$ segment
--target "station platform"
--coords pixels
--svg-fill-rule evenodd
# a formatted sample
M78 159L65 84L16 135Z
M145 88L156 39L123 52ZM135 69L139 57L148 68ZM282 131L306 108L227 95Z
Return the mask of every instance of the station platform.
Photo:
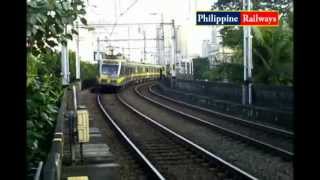
M81 160L80 145L78 143L71 147L70 142L69 132L68 125L68 118L66 118L64 125L64 149L61 174L61 180L80 180L84 179L93 180L109 180L120 179L120 165L116 161L113 155L110 151L108 144L106 143L105 128L102 126L104 122L98 122L102 120L94 117L94 113L91 108L87 108L89 115L89 143L83 143L82 148L83 155ZM79 94L81 105L88 107L90 106L89 101L86 101L85 97L81 97L81 91ZM72 110L72 102L67 104L67 109ZM71 149L73 149L74 155L73 162L72 157Z

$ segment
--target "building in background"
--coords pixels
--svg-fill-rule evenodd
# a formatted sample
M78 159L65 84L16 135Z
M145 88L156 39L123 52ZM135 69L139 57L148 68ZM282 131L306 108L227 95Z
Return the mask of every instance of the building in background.
M202 52L201 57L208 57L209 55L210 45L209 40L203 40L202 45Z

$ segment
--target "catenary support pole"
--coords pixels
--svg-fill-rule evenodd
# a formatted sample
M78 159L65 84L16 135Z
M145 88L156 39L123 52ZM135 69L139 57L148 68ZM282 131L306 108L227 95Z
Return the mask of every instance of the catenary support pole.
M68 53L67 44L62 44L61 53L61 69L62 81L62 85L66 86L69 85L69 68ZM67 31L67 27L65 27L65 34Z
M245 26L244 28L243 26L244 40L243 52L244 56L244 83L242 87L242 103L245 104L252 104L252 71L253 67L252 58L252 42L251 27L247 26ZM243 9L246 10L251 10L252 6L251 0L243 0Z
M78 87L80 91L81 89L81 84L80 69L80 58L79 43L79 35L80 33L79 28L79 24L77 20L76 25L76 26L78 33L76 40L76 77L77 89Z

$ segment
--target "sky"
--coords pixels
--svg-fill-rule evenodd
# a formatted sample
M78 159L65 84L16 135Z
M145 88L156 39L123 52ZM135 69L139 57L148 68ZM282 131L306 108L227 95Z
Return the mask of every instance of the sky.
M181 51L187 55L201 55L201 49L202 41L211 39L211 26L195 26L196 10L209 10L214 0L88 0L86 17L88 21L88 24L95 24L106 23L110 24L117 23L143 23L152 22L161 23L161 14L162 12L164 22L170 22L174 19L176 27L179 26ZM136 38L140 39L143 38L143 30L146 34L146 38L155 38L157 25L133 26L121 26L118 25L114 27L112 26L101 28L96 28L95 31L89 31L85 29L80 29L80 44L79 42L80 59L83 60L93 61L93 51L96 51L97 37L101 39L113 39ZM134 48L130 50L130 57L137 60L143 57L143 41L132 41L130 42L123 42L104 44L100 44L103 46L112 45L117 47ZM146 45L149 59L155 54L156 41L147 41ZM69 47L74 50L76 46L76 42L74 41L70 43ZM170 37L170 27L166 26L166 35ZM118 50L129 55L129 49L120 49Z

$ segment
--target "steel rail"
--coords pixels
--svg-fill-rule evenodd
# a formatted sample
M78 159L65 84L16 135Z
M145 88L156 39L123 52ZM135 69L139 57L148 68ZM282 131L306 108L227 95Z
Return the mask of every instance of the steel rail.
M139 157L147 166L152 172L157 179L164 180L166 179L155 167L137 147L130 139L125 133L117 124L111 117L104 108L102 104L100 99L100 95L98 95L97 98L97 100L99 107L103 113L111 123L115 129L119 132L121 136L129 145L135 152Z
M200 146L188 139L178 134L172 130L149 117L142 113L126 102L117 94L117 98L119 99L121 103L130 109L135 113L154 125L159 128L164 132L172 136L191 147L204 155L209 159L213 161L226 169L230 170L233 174L238 176L241 179L248 179L255 180L259 179L232 164L215 155L204 148Z
M215 111L202 107L194 105L175 99L169 97L156 92L151 88L155 86L156 85L153 85L149 87L149 89L150 93L154 95L165 99L172 102L183 105L184 106L198 110L208 113L212 114L219 117L220 119L221 117L223 118L230 121L234 121L253 127L259 128L270 132L275 134L279 134L285 136L289 138L293 138L294 134L293 132L269 126L259 123L252 122L241 118L223 113Z
M138 91L138 87L144 86L142 85L137 85L139 86L135 86L134 90L137 95L146 100L161 107L178 114L189 119L194 120L203 124L211 128L213 128L225 134L230 136L230 135L241 140L243 140L259 147L265 148L271 151L272 152L276 153L283 157L291 160L293 158L294 154L294 153L280 148L264 142L255 139L245 135L236 132L222 127L213 123L206 121L202 119L183 112L170 107L154 100L148 97L143 95Z

